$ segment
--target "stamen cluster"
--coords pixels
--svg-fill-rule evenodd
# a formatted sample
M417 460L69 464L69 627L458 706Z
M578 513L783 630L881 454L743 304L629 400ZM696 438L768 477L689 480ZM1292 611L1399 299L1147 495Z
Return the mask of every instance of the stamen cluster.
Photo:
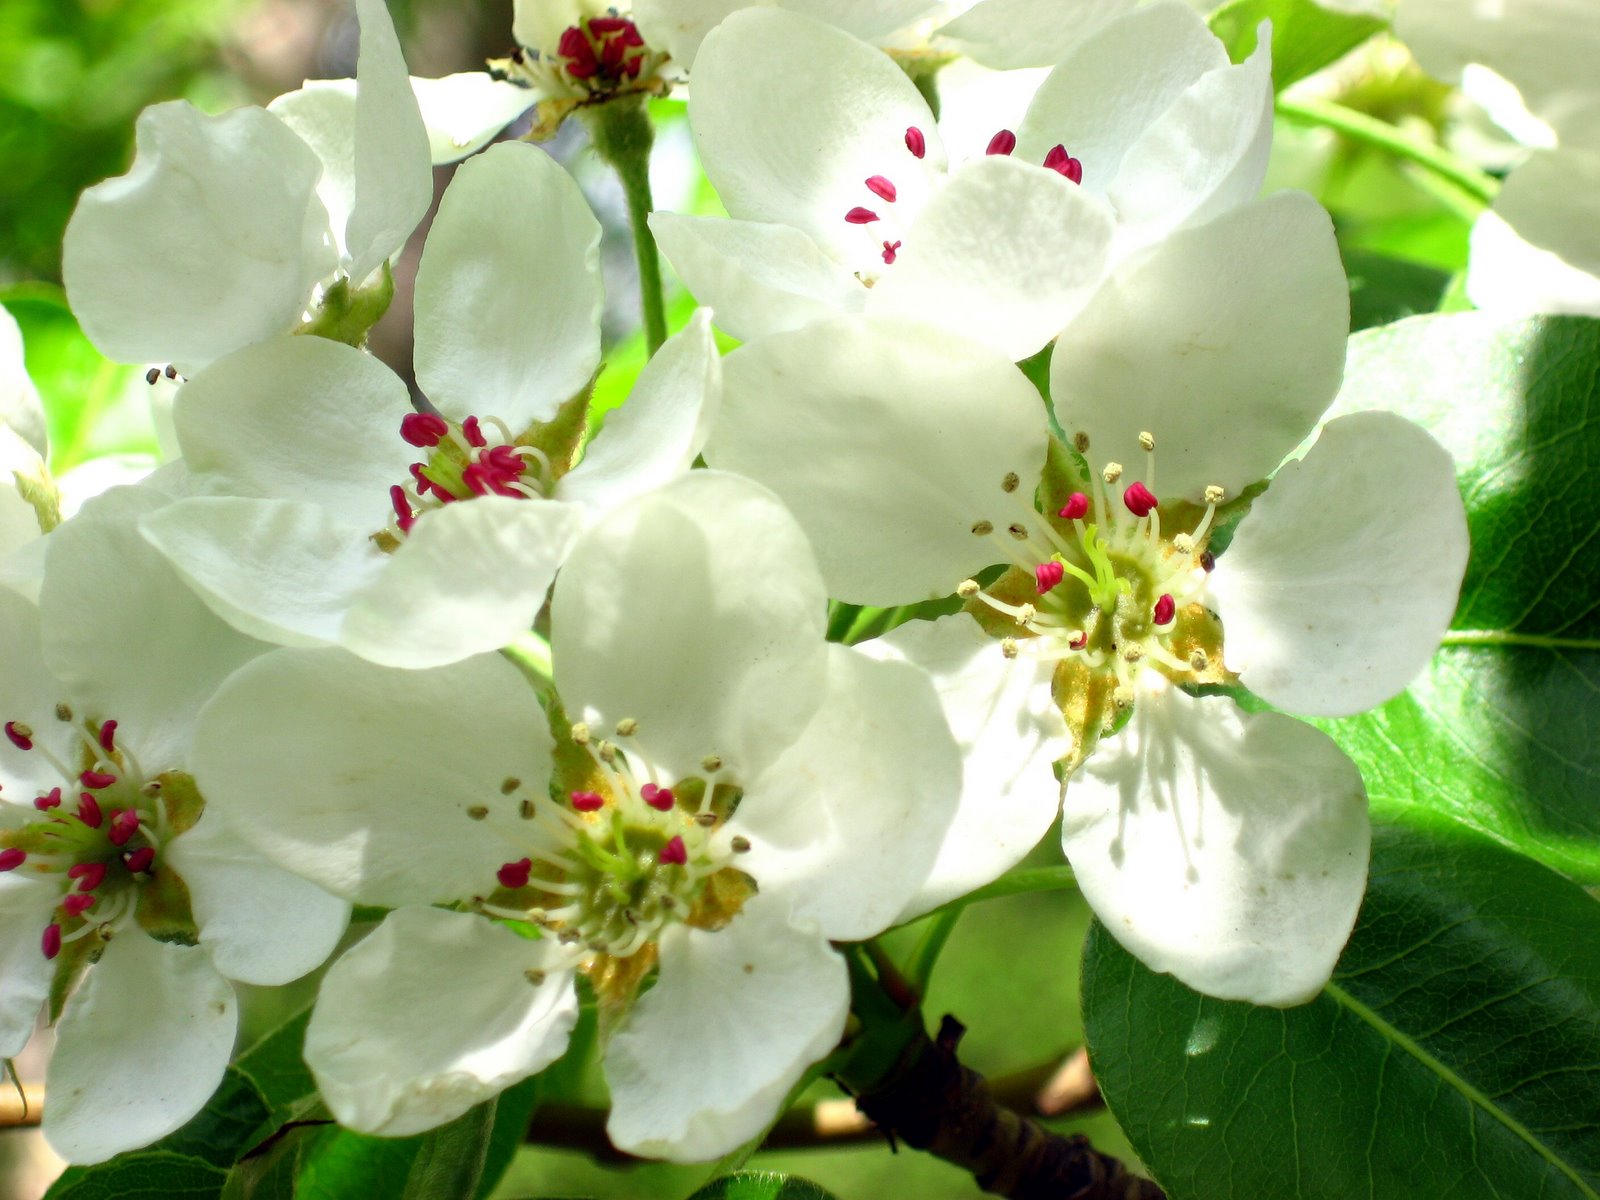
M458 425L432 413L411 413L401 420L401 436L412 445L432 452L424 460L410 464L411 483L392 485L390 497L395 516L389 530L397 538L408 533L422 513L449 503L491 494L517 498L544 498L555 480L548 455L533 445L520 444L507 426L497 418L469 416Z

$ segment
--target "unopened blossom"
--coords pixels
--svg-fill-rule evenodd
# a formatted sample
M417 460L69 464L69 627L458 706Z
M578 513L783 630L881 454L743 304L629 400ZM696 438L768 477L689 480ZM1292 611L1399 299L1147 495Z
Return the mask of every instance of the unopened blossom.
M1368 825L1359 775L1328 738L1284 715L1246 713L1194 689L1242 683L1270 704L1309 716L1356 713L1395 694L1428 660L1451 616L1466 557L1465 523L1449 456L1415 425L1382 413L1331 422L1302 462L1278 465L1311 431L1339 385L1346 323L1345 287L1327 217L1308 197L1286 194L1175 235L1144 253L1056 344L1049 379L1054 416L1072 445L1052 441L1035 390L1003 354L927 326L885 320L827 321L746 344L726 359L724 408L706 457L775 488L813 538L832 596L862 604L897 605L956 594L967 602L957 615L905 624L874 644L933 673L967 760L963 808L913 914L981 884L1021 859L1058 812L1057 762L1066 780L1064 844L1085 894L1110 931L1149 964L1211 994L1279 1004L1303 1000L1323 983L1348 933L1364 886ZM1238 527L1221 556L1210 542L1219 520Z
M238 1018L233 981L272 985L296 979L322 962L345 929L349 905L268 863L238 840L224 817L209 810L191 775L190 738L198 709L228 672L265 649L213 618L136 531L137 512L160 499L143 489L120 488L100 498L49 536L40 607L0 589L0 910L0 1057L18 1053L46 1005L56 1028L43 1129L53 1148L71 1162L96 1162L163 1137L197 1114L220 1082L234 1046Z
M201 718L198 777L272 860L350 898L397 908L380 928L330 968L306 1037L306 1058L339 1121L365 1132L403 1136L441 1124L555 1059L576 1019L575 973L586 974L603 1007L612 1142L631 1153L682 1160L714 1159L761 1131L805 1069L837 1044L850 1004L846 965L828 942L872 937L890 924L924 879L954 809L960 774L956 749L925 674L824 642L825 590L803 533L770 492L738 477L698 470L611 513L582 537L555 583L550 621L555 687L545 710L517 668L490 654L434 669L398 673L332 649L277 651L238 673ZM292 782L262 771L268 759L291 770Z
M21 331L9 312L0 306L0 561L34 540L54 524L60 510L55 488L44 460L48 450L44 415L37 392L25 366Z
M1473 224L1466 291L1478 308L1510 314L1571 313L1600 316L1600 128L1600 85L1593 66L1600 51L1600 10L1577 0L1513 0L1493 5L1463 5L1446 0L1402 0L1396 16L1396 31L1430 73L1491 102L1490 114L1534 151L1508 174L1493 203Z
M179 100L152 106L138 118L136 155L130 171L84 192L65 234L62 272L71 305L91 341L113 361L173 363L186 375L237 349L290 332L333 294L342 305L359 303L361 286L399 249L433 198L428 140L384 0L356 0L362 31L355 100L315 87L280 98L269 111L249 105L212 117Z
M381 362L355 349L321 338L281 339L249 348L212 365L184 385L174 412L178 434L196 494L147 517L143 528L213 608L242 631L287 645L336 644L389 665L428 666L501 647L529 629L573 536L595 514L687 469L698 453L717 397L720 367L704 313L661 349L577 467L570 471L600 353L599 227L571 177L541 150L507 142L463 165L443 198L419 266L415 291L417 379L435 411L415 412L405 384Z
M736 12L706 38L697 58L689 115L701 161L733 220L655 213L651 228L679 274L731 333L746 339L840 313L911 317L988 343L1014 359L1029 357L1090 303L1118 262L1177 228L1203 222L1251 199L1260 186L1270 140L1271 89L1268 42L1237 66L1195 13L1176 3L1158 3L1121 16L1090 34L1047 76L1015 123L947 147L917 86L883 53L819 21L774 8ZM826 102L796 105L795 95L822 96Z

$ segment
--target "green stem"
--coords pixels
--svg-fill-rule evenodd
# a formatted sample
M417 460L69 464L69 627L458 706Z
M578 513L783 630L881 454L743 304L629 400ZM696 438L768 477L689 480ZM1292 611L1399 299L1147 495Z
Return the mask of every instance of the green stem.
M1415 139L1388 123L1339 104L1314 100L1294 101L1280 96L1276 102L1276 112L1285 119L1301 124L1327 127L1353 140L1375 147L1404 160L1412 162L1447 181L1485 208L1493 202L1499 186L1493 178L1473 168L1440 147Z
M641 303L648 350L652 357L667 338L664 294L659 255L648 221L653 205L649 175L650 154L653 143L653 129L643 98L631 98L611 101L582 110L596 151L617 173L626 198L639 273Z
M1591 650L1600 649L1600 639L1590 638L1576 638L1509 631L1481 630L1458 630L1445 633L1441 641L1442 646L1465 646L1478 645L1538 648L1556 650Z
M916 949L907 974L908 979L918 996L925 997L933 970L951 934L963 911L964 907L948 907L937 910L929 918L928 927Z
M932 911L930 917L959 910L972 903L1013 895L1037 892L1068 890L1076 887L1075 877L1070 866L1057 866L1014 870L987 885L948 902Z

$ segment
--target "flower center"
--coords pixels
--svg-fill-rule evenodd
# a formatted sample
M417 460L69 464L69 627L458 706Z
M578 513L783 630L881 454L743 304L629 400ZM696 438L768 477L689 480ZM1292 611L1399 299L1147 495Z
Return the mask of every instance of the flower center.
M910 221L900 222L895 207L899 197L898 189L889 175L875 174L864 180L864 187L871 197L863 197L864 203L853 206L843 215L846 223L863 229L869 242L861 256L868 265L856 274L865 286L871 287L881 273L873 260L878 259L886 267L895 263L904 244L904 228ZM1082 183L1082 163L1069 155L1063 145L1057 144L1045 157L1043 165L1076 183ZM991 156L1010 156L1016 148L1017 139L1013 131L1002 129L993 135L986 146L985 154ZM926 136L919 127L907 127L904 139L906 150L914 159L921 160L926 156Z
M630 92L662 92L666 85L657 76L666 56L647 46L633 21L613 7L564 29L554 46L514 48L508 59L491 62L492 72L530 87L564 109Z
M629 959L652 944L666 925L678 920L699 928L721 928L754 890L753 882L731 865L750 846L744 838L728 835L724 826L742 794L735 784L714 779L722 764L714 754L702 760L707 776L689 776L666 783L643 757L608 740L593 741L585 726L573 726L573 742L587 758L588 787L555 799L524 796L520 780L508 779L501 790L531 824L530 837L520 856L501 864L496 873L497 888L477 906L488 915L532 923L552 933L582 958ZM637 730L637 721L625 720L617 726L624 740Z
M1221 625L1204 604L1205 580L1213 562L1207 547L1223 489L1207 487L1205 507L1178 505L1165 530L1155 492L1154 438L1146 432L1139 437L1148 457L1144 479L1125 482L1122 465L1108 462L1085 491L1072 491L1053 515L1040 514L1019 492L1019 478L1008 474L1000 487L1012 500L1013 521L1001 529L988 519L975 522L972 532L995 541L1011 568L985 589L969 578L956 589L983 626L998 637L1003 655L1060 664L1056 679L1058 701L1078 698L1086 687L1104 701L1091 701L1083 717L1111 719L1134 702L1141 673L1151 666L1174 683L1220 682L1223 670Z
M394 514L386 533L397 544L424 513L450 503L490 494L519 498L546 498L555 480L550 458L538 447L519 442L499 418L469 416L458 425L432 413L410 413L401 420L401 435L407 443L427 452L423 460L410 465L410 482L390 486L390 499Z
M56 706L56 717L76 732L80 747L76 769L35 738L33 729L18 720L3 724L10 751L44 759L61 781L31 801L41 815L21 827L0 831L0 871L20 871L55 882L62 896L40 938L45 957L55 959L64 947L92 936L104 943L131 918L174 938L192 938L193 928L183 882L158 860L163 845L198 820L201 804L187 776L176 773L148 775L130 748L118 741L118 721L79 719L65 702Z

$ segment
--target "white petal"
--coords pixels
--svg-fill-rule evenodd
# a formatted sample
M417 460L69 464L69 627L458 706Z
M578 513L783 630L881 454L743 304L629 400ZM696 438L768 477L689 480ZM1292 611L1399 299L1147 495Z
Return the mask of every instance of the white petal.
M337 643L341 637L344 618L355 598L376 579L390 560L370 542L368 531L341 522L317 505L281 500L203 497L180 500L142 519L141 532L165 556L213 612L245 635L278 644L307 646Z
M726 928L712 933L674 924L661 938L661 975L657 986L643 996L611 1041L604 1066L613 1104L607 1130L614 1145L630 1153L673 1161L704 1161L728 1152L763 1130L805 1068L831 1050L842 1034L850 1000L845 962L812 927L794 927L780 901L759 896L749 902Z
M563 32L588 17L598 15L600 5L599 0L514 0L512 33L518 44L547 54L554 51Z
M203 948L163 944L130 927L114 938L70 1001L57 1027L57 1042L48 1073L43 1132L54 1151L73 1163L93 1163L147 1144L180 1127L203 1108L222 1079L233 1046L238 1017L233 987L215 970Z
M323 1098L341 1124L364 1133L400 1137L422 1132L447 1122L548 1065L563 1053L579 1012L572 974L558 965L558 952L549 939L529 940L478 915L415 907L399 909L332 966L323 980L306 1036L305 1055ZM546 973L536 985L527 971Z
M1227 53L1196 13L1179 3L1153 3L1108 21L1076 44L1045 80L1017 129L1016 156L1037 163L1058 143L1082 162L1084 186L1100 193L1108 189L1120 170L1124 157L1142 133L1177 101L1186 89L1207 72L1228 66Z
M1479 217L1472 230L1467 286L1468 296L1479 308L1508 314L1571 313L1600 316L1600 153L1564 149L1536 152L1507 177L1491 209Z
M1277 707L1308 715L1341 716L1363 711L1399 693L1431 658L1453 615L1468 554L1468 532L1451 456L1424 429L1392 413L1368 412L1342 417L1328 424L1303 460L1284 465L1266 494L1255 501L1209 580L1211 596L1225 627L1225 661L1253 691Z
M298 979L321 964L334 949L347 927L351 906L302 879L267 862L229 827L224 809L211 808L196 826L173 839L162 850L165 861L186 884L201 942L218 970L229 979L260 985L279 985Z
M716 311L716 324L741 341L798 328L813 321L862 309L868 292L849 270L823 252L808 235L791 226L718 218L697 217L657 211L651 215L650 225L660 248L693 296Z
M711 331L709 309L696 310L685 329L668 340L643 368L624 406L607 414L604 427L589 444L579 465L557 482L556 498L583 504L598 512L609 511L685 473L700 453L721 400L721 362Z
M926 326L881 319L825 322L748 344L724 359L724 403L705 453L712 465L752 477L780 494L812 539L831 595L854 603L897 604L950 595L962 580L1003 557L1005 552L971 530L985 519L1003 533L1041 477L1047 439L1039 394L1004 354ZM1001 482L1013 472L1021 483L1015 496L1003 492Z
M531 628L551 583L585 517L581 506L551 501L485 496L445 506L422 517L371 584L354 599L341 630L340 643L370 661L396 667L432 667L503 647Z
M635 0L631 7L631 14L641 35L650 47L666 51L676 65L686 70L690 68L707 33L734 11L753 6L741 0ZM529 7L528 0L520 0L519 11ZM762 0L770 5L773 0Z
M729 830L749 835L752 850L738 862L768 895L786 897L796 920L816 923L829 939L854 941L872 937L891 924L925 880L955 815L961 777L961 758L927 674L904 662L876 661L845 647L830 646L828 691L816 717L793 745L757 779L751 780Z
M1052 66L1064 58L1079 42L1105 24L1133 7L1135 0L1079 0L1064 11L1059 0L982 0L956 19L938 29L939 38L951 40L964 54L985 66L1000 70Z
M1088 299L1100 281L1112 232L1112 216L1104 203L1054 171L1002 156L985 156L956 171L908 229L897 262L885 270L868 296L867 312L922 320L993 347L1017 361L1035 354Z
M1119 217L1119 249L1148 244L1181 225L1202 223L1254 198L1262 186L1272 139L1273 92L1270 26L1258 30L1256 50L1241 64L1216 69L1202 76L1150 125L1128 149L1108 192Z
M854 207L878 203L863 181L881 174L897 185L896 210L916 213L945 161L930 111L907 76L884 54L838 30L800 15L774 9L747 9L733 14L706 38L697 57L690 115L701 162L731 215L746 220L792 224L829 252L850 253L860 244L859 227L847 224L844 215ZM906 150L905 133L913 125L926 136L926 157L919 161Z
M1246 714L1226 698L1192 699L1174 688L1140 698L1127 727L1101 744L1067 786L1063 842L1082 893L1110 933L1148 966L1211 996L1282 1006L1306 1002L1324 985L1353 925L1365 885L1370 836L1365 793L1358 770L1324 733L1280 713Z
M1046 832L1059 809L1061 789L1051 765L1072 750L1073 741L1051 692L1053 664L1040 664L1025 656L1006 660L997 642L967 614L955 614L932 621L910 621L860 647L868 654L901 657L930 673L962 755L964 770L961 800L929 877L898 917L903 922L989 882L1020 862Z
M495 79L486 72L481 70L458 73L439 78L412 77L410 81L428 133L432 163L436 166L452 163L475 153L537 102L537 93L508 81Z
M543 151L524 143L502 143L460 166L440 203L418 269L415 294L416 326L415 366L419 384L442 413L456 420L475 414L498 416L519 432L535 421L552 419L560 405L586 385L599 362L602 295L598 266L600 228L572 177Z
M488 654L429 671L404 671L371 665L339 649L275 651L233 675L202 714L195 738L194 773L208 804L225 810L233 830L279 865L357 902L387 905L456 901L491 889L498 867L521 856L513 850L534 836L517 814L518 798L500 789L512 777L538 795L551 769L545 720L531 688L510 661ZM477 820L467 814L479 804L489 811Z
M841 29L866 42L879 42L941 6L938 0L817 0L779 0L780 6L790 11L801 13Z
M221 495L262 497L318 503L351 522L378 530L390 519L389 486L404 481L417 451L398 436L402 418L413 411L405 384L377 358L328 339L310 336L280 339L248 348L214 364L184 384L174 407L174 419L182 449L197 490Z
M323 167L316 192L327 213L329 225L341 258L348 258L345 245L346 229L354 203L355 166L356 80L355 79L308 80L302 87L275 97L267 106L268 111L284 123L315 152Z
M433 188L428 138L385 0L355 0L361 28L355 117L353 205L346 231L349 277L358 283L400 248L431 205Z
M1199 499L1207 485L1220 484L1230 496L1268 475L1311 429L1339 387L1348 325L1348 290L1328 215L1303 193L1283 192L1172 236L1121 265L1080 316L1062 331L1051 358L1050 392L1062 427L1068 434L1088 433L1093 464L1117 461L1142 476L1139 433L1149 430L1156 441L1157 496Z
M185 768L194 718L225 677L268 646L237 632L209 611L167 561L139 532L139 511L161 507L161 497L130 487L105 495L102 502L59 528L48 540L45 578L41 590L42 630L46 659L87 716L117 719L121 737L149 772ZM106 587L115 587L116 604L106 604Z
M672 778L703 773L699 762L712 753L722 758L732 779L751 779L799 734L815 710L824 682L825 594L809 546L793 519L772 494L748 481L719 472L695 471L609 515L578 541L556 584L552 600L552 641L557 687L570 716L604 730L631 716L640 726L630 742Z
M82 746L74 728L54 719L54 705L69 698L68 688L50 671L42 651L41 616L36 605L14 591L0 587L0 714L0 722L18 722L30 728L35 746L47 750L62 762L74 761ZM60 773L42 753L17 750L9 741L0 743L0 771L5 799L23 805L63 783Z
M71 304L87 335L108 357L125 362L173 361L187 374L233 350L287 331L300 318L315 283L333 269L336 255L327 240L327 216L314 190L322 167L315 154L277 118L258 108L240 108L216 117L205 116L183 101L145 108L137 123L137 152L130 172L85 191L67 229L63 251L63 272Z
M0 1058L10 1058L20 1053L32 1034L51 987L55 964L42 953L41 938L61 894L55 883L28 877L25 869L0 878Z
M45 418L37 390L26 370L21 332L15 320L4 307L0 305L0 421L28 442L41 457L48 453Z

